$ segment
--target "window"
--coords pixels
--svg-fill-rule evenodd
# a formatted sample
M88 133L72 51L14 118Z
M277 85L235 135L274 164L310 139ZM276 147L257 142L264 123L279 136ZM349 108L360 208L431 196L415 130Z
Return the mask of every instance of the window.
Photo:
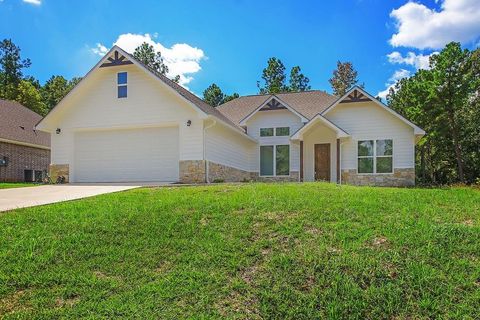
M118 98L126 98L127 96L127 72L119 72L121 73L117 73L117 86Z
M285 176L289 175L289 145L278 145L274 146L270 145L271 146L260 146L260 176Z
M290 134L290 128L288 127L278 127L276 128L275 129L275 136L289 136ZM270 137L274 136L274 128L260 128L260 137Z
M277 127L276 130L276 136L289 136L290 134L290 132L289 127Z
M393 140L389 139L384 140L368 140L358 141L358 173L393 173Z
M274 135L274 129L272 128L260 128L260 137L269 137Z

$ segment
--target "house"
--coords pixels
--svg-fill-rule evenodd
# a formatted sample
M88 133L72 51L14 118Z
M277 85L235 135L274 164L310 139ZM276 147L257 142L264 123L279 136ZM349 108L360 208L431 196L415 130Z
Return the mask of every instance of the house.
M54 179L59 171L73 182L177 181L186 183L253 180L283 181L309 181L322 180L341 183L383 185L413 185L415 180L414 158L416 142L424 135L424 131L386 106L359 87L353 88L342 97L336 97L321 91L240 97L214 109L189 91L160 74L153 72L119 47L115 45L67 96L37 125L37 129L52 133L52 163L50 168Z
M48 170L50 162L50 134L35 130L35 126L42 117L17 102L5 100L0 100L0 181L7 182L39 181Z

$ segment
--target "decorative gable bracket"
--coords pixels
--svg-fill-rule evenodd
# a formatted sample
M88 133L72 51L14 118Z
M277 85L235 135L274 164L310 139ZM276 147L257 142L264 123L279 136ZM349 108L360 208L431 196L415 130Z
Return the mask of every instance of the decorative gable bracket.
M364 94L357 90L354 90L353 92L349 94L346 98L339 102L340 103L347 103L362 102L366 102L371 101L371 99L364 95Z
M272 98L266 105L259 110L260 111L278 110L287 109L286 107L282 105L279 101L274 98Z
M133 64L131 61L127 60L125 56L121 55L116 49L112 58L112 56L111 56L107 58L108 62L106 62L100 65L100 67L109 67L113 66L126 65Z

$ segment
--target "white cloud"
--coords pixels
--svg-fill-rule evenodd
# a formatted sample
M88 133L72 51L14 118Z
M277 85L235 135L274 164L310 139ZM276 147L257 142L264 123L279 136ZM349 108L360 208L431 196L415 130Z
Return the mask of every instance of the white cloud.
M479 38L480 34L480 7L479 0L444 0L441 5L441 10L437 11L422 4L410 1L399 8L392 11L389 15L396 20L397 33L393 34L389 41L392 46L397 47L401 46L422 49L436 49L441 48L449 42L454 41L465 43L473 42Z
M36 5L38 5L36 6L41 5L41 0L23 0L23 2L30 4Z
M152 36L149 34L137 34L128 33L124 34L121 34L114 43L129 53L133 53L136 48L144 42L145 42L153 46L155 51L160 51L166 65L168 66L169 70L168 76L172 78L179 74L180 78L179 83L184 86L193 80L193 75L201 70L200 61L206 58L203 50L189 45L185 43L179 43L175 44L170 47L166 47L159 42L155 42L156 33ZM91 48L92 52L99 55L103 55L109 50L103 45L98 43L95 48Z
M388 82L384 84L388 87L384 90L377 93L378 97L379 96L384 100L386 100L386 96L388 95L390 88L391 88L395 85L398 80L408 77L411 75L411 71L404 69L400 69L395 71L393 75L389 78Z
M99 43L97 43L95 47L90 49L94 54L98 55L103 56L108 52L108 48L107 48L103 45Z
M439 52L435 52L429 55L420 54L416 54L413 52L408 52L406 56L402 56L401 52L395 51L387 55L388 61L393 64L401 64L410 65L418 69L429 69L429 59L432 54L436 54Z

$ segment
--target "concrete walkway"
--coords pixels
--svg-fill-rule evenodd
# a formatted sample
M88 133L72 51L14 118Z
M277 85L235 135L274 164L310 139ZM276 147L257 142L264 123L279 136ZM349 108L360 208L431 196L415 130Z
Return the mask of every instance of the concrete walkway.
M0 212L20 208L55 203L70 200L79 199L87 197L137 188L143 185L138 184L136 185L124 184L87 184L67 185L48 185L6 189L0 189Z

